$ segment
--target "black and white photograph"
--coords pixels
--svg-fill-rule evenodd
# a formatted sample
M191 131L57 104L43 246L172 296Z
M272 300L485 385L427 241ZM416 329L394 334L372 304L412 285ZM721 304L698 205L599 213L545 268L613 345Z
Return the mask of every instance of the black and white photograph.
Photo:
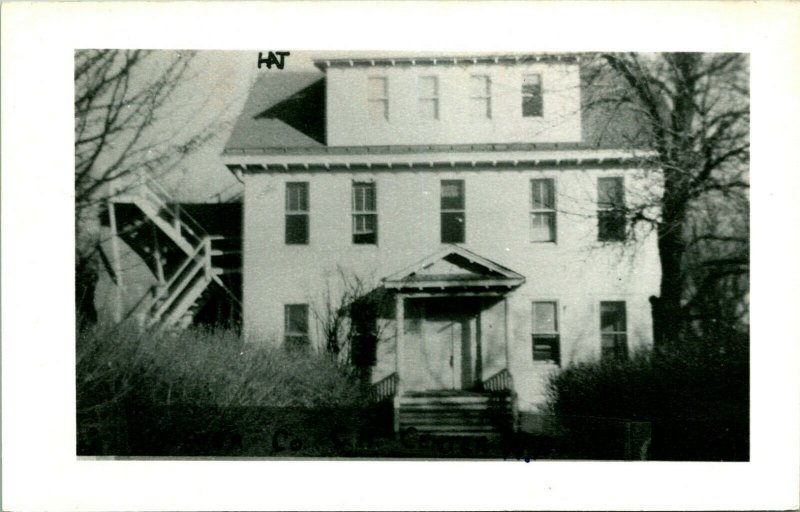
M77 411L78 455L350 457L748 461L749 455L749 56L741 53L624 53L404 54L282 51L226 52L88 50L75 52Z
M800 473L800 357L796 260L800 255L796 138L800 83L796 6L787 3L571 2L213 2L13 3L2 6L2 434L4 510L528 509L731 510L796 508Z

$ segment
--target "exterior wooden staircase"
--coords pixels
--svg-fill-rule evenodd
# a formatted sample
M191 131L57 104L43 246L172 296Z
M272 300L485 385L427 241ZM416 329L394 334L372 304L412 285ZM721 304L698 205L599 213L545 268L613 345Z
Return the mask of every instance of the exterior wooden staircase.
M231 258L236 249L232 250L224 237L209 235L200 224L179 206L164 188L152 178L140 180L120 193L114 194L110 208L123 207L135 207L144 216L140 217L128 216L129 222L120 229L116 221L112 221L112 231L116 231L151 267L159 282L155 289L144 319L145 326L162 328L185 327L191 324L194 316L208 298L212 288L217 287L238 310L242 309L239 300L223 279L224 274L240 272L240 253ZM155 227L153 236L148 236L142 228L145 222Z

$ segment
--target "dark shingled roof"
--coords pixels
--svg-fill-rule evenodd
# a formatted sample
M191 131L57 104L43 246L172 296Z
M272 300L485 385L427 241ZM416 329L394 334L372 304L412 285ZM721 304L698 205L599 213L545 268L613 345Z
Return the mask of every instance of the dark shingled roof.
M641 149L646 147L645 125L629 110L616 105L594 102L599 90L582 90L582 99L585 108L582 113L582 143L540 143L421 145L330 147L326 145L325 74L318 72L263 73L255 83L243 110L224 149L224 154L232 155L290 153L312 154L325 153L341 154L470 151L496 151L574 149Z

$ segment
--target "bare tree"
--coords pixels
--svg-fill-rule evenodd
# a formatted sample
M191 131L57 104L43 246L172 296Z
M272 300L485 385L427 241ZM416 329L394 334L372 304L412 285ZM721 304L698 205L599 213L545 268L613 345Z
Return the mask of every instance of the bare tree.
M137 50L83 50L75 52L75 218L76 240L76 304L80 319L91 321L97 318L93 303L97 272L96 256L98 244L97 223L99 207L112 193L114 184L119 191L133 177L144 173L159 174L169 171L186 155L210 138L211 132L208 128L187 134L179 122L170 123L170 116L176 115L171 106L176 91L186 76L195 53L191 52L157 52Z
M324 339L326 352L336 361L346 365L354 371L357 378L365 385L369 383L371 369L376 361L377 344L383 339L385 324L380 319L387 317L387 310L391 302L383 288L372 284L372 280L348 272L338 266L335 283L328 282L325 290L312 307L312 311L317 321Z
M688 320L697 314L698 306L720 291L720 280L737 285L727 292L741 296L742 275L746 284L749 268L748 249L749 133L749 57L744 54L669 53L648 55L611 53L589 56L585 74L587 96L584 107L587 112L606 116L624 116L629 121L622 135L633 145L651 150L648 164L660 173L660 186L653 189L651 200L626 207L633 223L649 223L656 230L662 275L659 296L652 299L656 344L669 346L680 343ZM654 205L659 214L652 215Z

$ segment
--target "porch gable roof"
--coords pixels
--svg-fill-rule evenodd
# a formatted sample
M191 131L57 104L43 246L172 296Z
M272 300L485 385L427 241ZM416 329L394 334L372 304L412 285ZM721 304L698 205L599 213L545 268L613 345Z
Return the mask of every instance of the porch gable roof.
M525 282L525 277L507 268L457 245L449 245L444 248L410 267L383 279L384 285L387 289L413 289L482 288L498 287L509 288L518 286Z

